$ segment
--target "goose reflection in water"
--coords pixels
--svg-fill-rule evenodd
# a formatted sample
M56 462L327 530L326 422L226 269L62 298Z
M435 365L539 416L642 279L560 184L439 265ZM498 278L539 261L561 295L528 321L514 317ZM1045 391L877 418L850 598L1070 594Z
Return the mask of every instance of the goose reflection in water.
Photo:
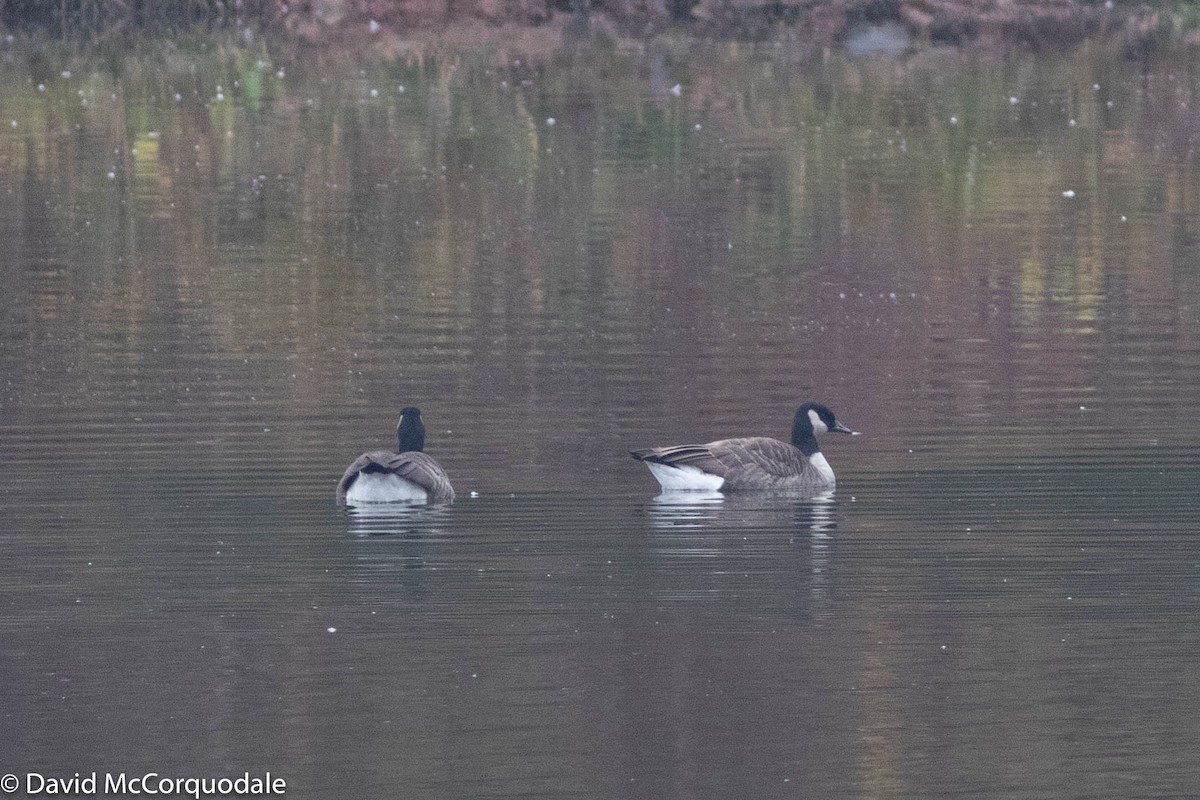
M810 595L813 602L812 614L815 620L828 621L832 615L830 600L830 561L833 534L837 527L835 513L837 508L833 490L814 497L806 503L797 504L795 508L795 530L807 532L809 557Z
M834 513L836 506L835 490L828 490L810 495L727 495L717 491L672 491L664 492L653 498L650 514L653 525L660 529L699 528L777 528L781 521L781 512L791 509L795 515L795 529L827 534L837 528Z
M361 506L348 507L346 511L349 522L349 534L354 537L369 538L395 538L401 541L399 554L405 568L418 569L425 566L425 546L429 541L444 538L444 516L447 511L446 507L422 507L403 504L366 504Z
M445 524L446 507L418 507L401 504L373 504L347 508L348 532L356 543L345 552L348 559L346 581L350 584L372 587L387 587L386 592L407 602L420 602L428 597L435 584L437 572L427 567L436 567L444 554L442 543L446 541Z
M828 620L832 544L838 524L836 493L829 490L808 496L782 495L726 495L719 492L680 491L663 493L654 498L649 513L658 555L668 558L721 559L757 546L763 551L755 557L767 558L777 554L781 539L771 534L787 534L789 544L800 545L800 554L805 557L811 612L815 620ZM755 536L761 537L756 546Z
M653 498L650 514L652 522L656 528L666 529L673 528L703 528L716 516L717 510L723 503L726 496L718 491L666 491Z

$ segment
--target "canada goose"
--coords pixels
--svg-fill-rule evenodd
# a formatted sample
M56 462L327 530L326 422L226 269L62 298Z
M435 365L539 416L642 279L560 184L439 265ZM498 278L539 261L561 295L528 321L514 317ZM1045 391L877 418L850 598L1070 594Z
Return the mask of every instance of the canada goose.
M423 452L425 432L419 408L407 407L402 410L397 427L398 447L396 452L382 450L363 453L349 465L337 486L337 500L339 504L402 502L440 504L453 502L455 493L445 472L438 462Z
M664 491L696 490L725 492L753 490L802 491L818 491L833 488L836 476L819 449L815 434L832 431L854 435L858 434L837 421L833 412L822 404L807 402L798 409L794 417L791 445L769 437L753 437L719 440L707 444L658 447L632 451L633 458L644 462L660 483Z

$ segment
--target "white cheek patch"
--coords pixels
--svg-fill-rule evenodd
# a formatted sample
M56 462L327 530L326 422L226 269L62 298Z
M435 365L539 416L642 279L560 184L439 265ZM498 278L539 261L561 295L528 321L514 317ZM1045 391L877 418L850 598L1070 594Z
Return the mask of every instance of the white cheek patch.
M809 409L808 414L809 418L815 433L827 433L829 429L815 410Z

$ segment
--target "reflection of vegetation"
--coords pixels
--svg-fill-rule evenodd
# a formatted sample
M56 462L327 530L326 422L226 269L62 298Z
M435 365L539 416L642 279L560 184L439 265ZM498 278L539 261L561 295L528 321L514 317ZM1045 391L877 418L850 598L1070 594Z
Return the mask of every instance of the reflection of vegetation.
M118 329L130 352L148 347L165 315L184 314L233 357L248 359L268 345L284 349L272 367L296 377L307 402L337 391L346 355L410 336L473 361L480 383L547 380L549 360L562 357L583 373L601 374L610 350L589 336L607 331L638 352L662 354L654 372L670 373L698 357L736 371L745 368L741 342L798 350L814 339L846 348L858 341L891 360L887 370L921 382L924 353L914 339L923 314L995 341L997 319L1013 320L1019 335L1070 354L1119 328L1140 292L1195 280L1176 273L1171 248L1195 246L1185 226L1162 223L1194 214L1199 197L1192 147L1196 87L1164 67L1141 75L1097 45L1059 58L999 57L933 50L902 60L809 59L785 45L761 48L676 40L635 51L600 42L531 62L513 53L413 52L394 60L349 63L244 42L199 39L89 52L12 44L0 95L11 122L0 141L0 170L15 194L3 201L9 217L23 219L8 247L23 260L92 265L87 274L65 267L10 288L28 300L21 313ZM827 305L831 296L918 298L920 302L869 309L896 334L877 342L873 329ZM666 304L688 324L648 325Z

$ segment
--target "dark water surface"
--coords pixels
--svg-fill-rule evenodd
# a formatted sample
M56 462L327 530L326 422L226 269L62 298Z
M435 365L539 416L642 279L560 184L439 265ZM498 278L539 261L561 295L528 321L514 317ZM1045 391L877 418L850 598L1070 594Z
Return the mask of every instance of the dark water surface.
M1200 793L1200 501L1200 61L1187 49L1135 62L1100 44L1043 56L942 51L812 56L789 44L589 44L532 57L509 51L416 50L372 60L202 40L79 49L19 40L0 45L0 765L5 773L281 774L292 797L883 798L1184 798ZM822 399L865 436L827 441L838 492L807 502L744 497L667 500L628 449L745 434L786 435L797 403ZM449 509L350 511L333 506L334 484L353 455L390 443L400 406L423 407L431 452L449 471L461 499Z

